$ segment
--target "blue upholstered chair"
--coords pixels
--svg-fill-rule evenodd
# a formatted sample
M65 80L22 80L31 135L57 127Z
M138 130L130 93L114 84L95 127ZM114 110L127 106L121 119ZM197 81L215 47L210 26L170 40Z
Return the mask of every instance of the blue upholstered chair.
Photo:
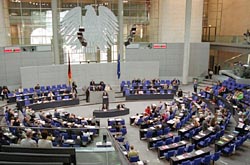
M166 135L170 132L170 128L169 127L166 127L165 129L164 127L163 134Z
M193 151L195 147L195 145L194 144L190 144L192 145L188 145L185 149L186 150L184 151L189 153Z
M192 163L192 165L201 165L202 158L198 158L194 159L194 161Z
M175 155L180 155L184 154L185 149L184 145L183 147L179 147L176 152Z
M230 147L226 147L222 149L222 152L227 155L229 155L233 153L234 149L234 145L232 144L230 145L228 146Z
M181 140L180 136L175 136L172 141L174 143L176 143L180 141Z
M165 145L168 145L172 143L172 139L171 138L167 138L165 141Z
M189 160L182 162L181 165L192 165L191 161Z
M176 150L172 150L170 151L169 151L165 153L164 154L165 159L169 160L171 158L169 157L175 156L175 154Z
M139 156L131 156L129 159L130 162L135 162L140 161Z
M215 161L219 160L221 152L222 151L217 151L219 152L215 152L215 153L211 155L211 160L213 161L213 165Z
M206 155L203 159L202 157L201 163L202 161L202 164L206 165L210 165L211 157L211 155Z

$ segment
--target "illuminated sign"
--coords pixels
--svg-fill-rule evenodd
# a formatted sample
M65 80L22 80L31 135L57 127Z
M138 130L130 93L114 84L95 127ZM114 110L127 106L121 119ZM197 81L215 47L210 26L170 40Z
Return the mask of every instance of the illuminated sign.
M167 44L153 44L153 49L166 49L167 48Z
M21 51L20 47L5 47L4 49L4 53L17 53L21 52Z

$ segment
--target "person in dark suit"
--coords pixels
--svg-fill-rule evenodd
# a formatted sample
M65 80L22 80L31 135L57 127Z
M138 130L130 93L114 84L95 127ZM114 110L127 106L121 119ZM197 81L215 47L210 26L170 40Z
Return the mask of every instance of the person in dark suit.
M73 93L77 94L78 93L77 90L77 86L74 80L72 83L72 87Z
M92 80L90 83L91 86L94 86L95 85L95 81Z
M0 98L1 96L3 101L4 99L3 89L1 85L0 87Z
M103 94L103 106L105 104L107 109L109 109L109 100L107 91L104 91Z
M3 97L8 99L8 93L10 93L10 92L7 86L3 86L2 91L2 92L4 96Z
M39 90L40 89L40 85L38 83L34 88L35 90Z
M86 96L86 102L89 102L90 89L90 87L88 87L85 92Z
M177 95L179 97L183 97L183 93L182 89L179 89Z

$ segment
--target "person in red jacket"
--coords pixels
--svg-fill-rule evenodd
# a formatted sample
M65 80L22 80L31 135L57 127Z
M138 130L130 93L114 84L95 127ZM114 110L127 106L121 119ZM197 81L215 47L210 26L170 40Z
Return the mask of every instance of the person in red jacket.
M150 115L151 113L151 111L150 106L146 106L148 107L145 109L145 114Z

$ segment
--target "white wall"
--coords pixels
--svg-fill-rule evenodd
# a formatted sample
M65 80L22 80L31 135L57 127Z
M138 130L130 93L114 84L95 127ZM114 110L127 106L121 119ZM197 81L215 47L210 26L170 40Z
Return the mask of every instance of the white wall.
M68 65L51 65L47 66L43 66L21 67L21 80L23 88L30 87L34 87L38 83L41 85L51 85L64 84L64 83L68 84ZM97 64L83 64L71 65L72 71L72 78L78 85L78 87L83 87L90 84L88 83L92 80L99 82L102 80L106 83L112 85L118 85L119 83L117 76L117 63L99 63ZM131 80L134 78L142 78L151 79L159 76L159 62L155 61L140 62L131 62L121 63L121 76L120 80Z
M164 79L168 79L177 78L182 79L183 61L184 48L184 44L182 43L168 43L167 45L167 49L150 49L147 47L142 47L131 49L126 48L126 61L130 62L133 61L139 61L143 62L154 61L158 61L159 63L159 74L160 78ZM207 72L208 67L209 55L209 43L192 43L190 49L190 58L189 75L189 79L190 81L194 77L200 76L202 73Z
M159 28L159 42L177 43L184 42L185 20L185 16L186 0L159 0L159 23L160 21ZM192 0L192 6L191 27L191 35L190 33L191 38L190 42L201 42L202 26L203 3L203 0Z
M18 87L21 83L20 67L27 66L36 66L47 65L51 65L53 60L51 51L36 52L32 52L26 51L28 52L12 53L2 53L4 52L4 48L0 48L0 85L8 85L9 89L14 89ZM35 75L31 74L30 76L31 78Z

